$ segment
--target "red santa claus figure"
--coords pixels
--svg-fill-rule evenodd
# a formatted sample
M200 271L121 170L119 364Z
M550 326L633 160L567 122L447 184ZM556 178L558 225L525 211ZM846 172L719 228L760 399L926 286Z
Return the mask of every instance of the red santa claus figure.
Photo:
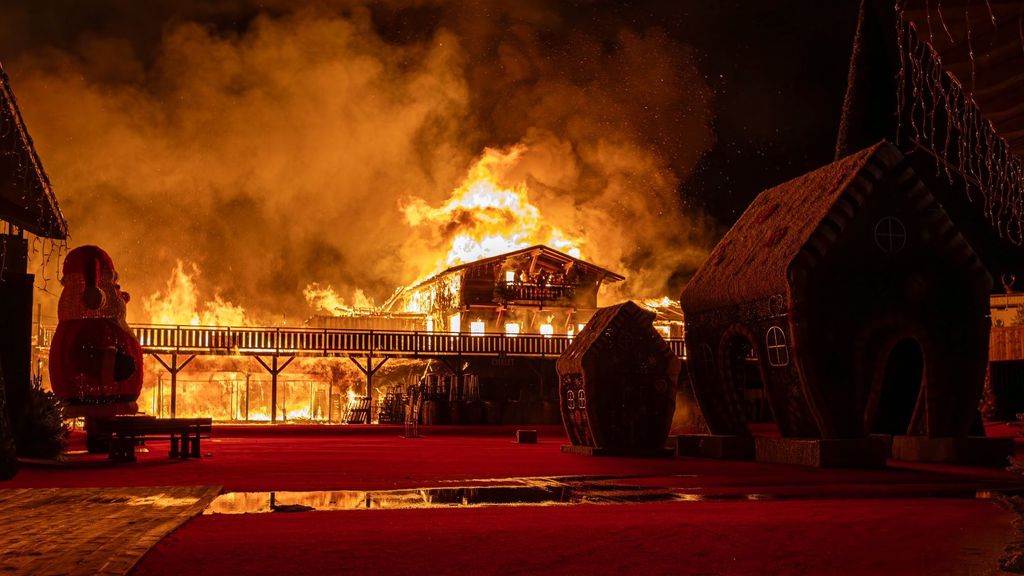
M69 416L85 416L88 428L90 419L135 413L142 384L142 353L140 345L126 322L126 306L130 296L119 288L117 272L109 255L97 246L81 246L69 252L64 262L61 283L63 287L58 304L58 324L51 343L49 361L50 380L54 393L65 402L65 413Z

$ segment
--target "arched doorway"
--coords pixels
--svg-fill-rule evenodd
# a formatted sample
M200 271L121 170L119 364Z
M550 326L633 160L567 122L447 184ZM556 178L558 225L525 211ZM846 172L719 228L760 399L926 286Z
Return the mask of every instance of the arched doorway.
M754 348L747 336L741 333L734 333L728 337L724 350L724 377L735 395L738 410L751 433L775 437L779 434L770 405L764 378L759 361L753 352Z
M872 433L900 435L907 434L920 397L924 376L924 356L919 342L912 338L906 338L896 343L891 349L885 361L884 370L880 376L881 380L877 403L870 429Z

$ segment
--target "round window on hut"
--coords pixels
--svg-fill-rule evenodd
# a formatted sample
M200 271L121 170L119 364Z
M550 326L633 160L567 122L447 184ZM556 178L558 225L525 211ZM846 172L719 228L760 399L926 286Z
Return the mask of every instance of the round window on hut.
M907 238L906 229L902 221L895 217L887 216L880 219L877 223L874 230L874 237L876 245L884 252L889 253L897 252L904 248Z
M768 329L766 336L766 350L769 364L774 367L780 367L788 365L789 361L788 349L785 334L781 327L777 326L773 326Z

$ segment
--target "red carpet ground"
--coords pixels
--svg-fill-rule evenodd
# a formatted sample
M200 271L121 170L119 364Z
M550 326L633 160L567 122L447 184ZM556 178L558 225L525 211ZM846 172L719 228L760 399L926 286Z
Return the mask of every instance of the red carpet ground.
M443 573L860 574L991 574L1002 547L1012 538L1011 516L988 501L972 499L975 490L1023 488L1019 476L997 469L903 465L884 470L829 470L713 460L599 458L561 454L559 429L542 429L540 445L518 445L511 442L512 429L492 429L470 437L451 429L426 430L427 438L400 439L396 430L298 429L217 429L201 460L168 460L166 443L151 443L135 464L114 464L99 456L73 458L63 465L28 464L4 487L223 485L226 491L317 490L373 490L457 485L464 480L538 476L625 476L624 484L675 487L704 497L756 495L770 500L596 505L527 506L410 510L373 510L204 516L191 521L153 549L136 569L135 574L224 574Z
M137 576L197 574L727 574L740 575L802 574L925 575L989 573L1009 531L1009 517L988 503L962 500L878 500L844 501L823 500L786 502L710 502L592 506L478 508L474 509L323 512L198 517L154 548L134 570Z

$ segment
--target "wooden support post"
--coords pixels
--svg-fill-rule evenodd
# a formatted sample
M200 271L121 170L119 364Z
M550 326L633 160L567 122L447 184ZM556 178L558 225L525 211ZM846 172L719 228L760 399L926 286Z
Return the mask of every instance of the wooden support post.
M177 374L187 366L191 361L195 359L196 355L191 355L180 364L178 362L178 356L177 352L171 352L171 363L169 364L158 354L154 353L150 354L170 373L171 379L171 405L170 410L172 418L176 418Z
M369 413L367 417L367 424L370 424L372 420L373 398L373 391L372 382L373 376L391 357L385 356L375 366L373 363L373 355L370 354L365 357L366 363L365 367L352 356L348 356L349 360L366 376L366 396L369 400Z
M245 421L248 422L249 420L250 394L251 387L250 384L250 379L251 375L247 373L246 375L245 392Z
M455 376L456 382L455 386L456 390L454 394L450 391L449 396L450 400L463 400L465 369L465 363L460 355L455 358L455 364L453 364L447 359L443 357L438 359L447 367L451 374Z
M286 361L279 365L278 361L279 357L276 355L271 356L271 364L269 365L259 356L253 356L271 375L272 388L271 409L271 422L275 424L277 420L278 376L294 359L294 356L289 357Z

